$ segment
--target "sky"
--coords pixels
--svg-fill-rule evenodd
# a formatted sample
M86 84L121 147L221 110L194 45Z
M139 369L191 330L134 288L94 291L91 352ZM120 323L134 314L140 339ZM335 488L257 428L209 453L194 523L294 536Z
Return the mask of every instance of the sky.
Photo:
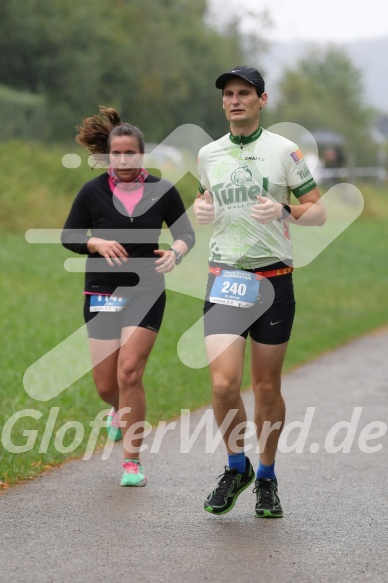
M337 44L342 44L363 39L388 36L388 0L382 0L242 0L212 0L212 4L225 8L233 9L235 14L242 14L250 9L256 12L267 8L273 23L273 28L263 35L271 41L307 40L319 43L333 42ZM247 26L254 21L247 17Z

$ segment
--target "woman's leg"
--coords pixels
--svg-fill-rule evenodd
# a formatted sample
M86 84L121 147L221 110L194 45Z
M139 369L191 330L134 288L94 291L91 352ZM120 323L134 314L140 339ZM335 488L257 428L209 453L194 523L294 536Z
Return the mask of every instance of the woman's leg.
M119 388L117 378L117 371L120 343L120 339L105 340L89 338L89 342L91 358L93 369L93 377L98 393L102 400L109 404L117 410L119 406Z
M147 361L157 337L157 332L146 328L129 326L122 329L121 347L118 354L117 371L117 376L119 391L119 399L120 419L123 425L122 429L124 442L124 459L139 459L139 449L142 443L142 438L135 435L144 432L144 425L146 409L146 401L143 383L143 375Z

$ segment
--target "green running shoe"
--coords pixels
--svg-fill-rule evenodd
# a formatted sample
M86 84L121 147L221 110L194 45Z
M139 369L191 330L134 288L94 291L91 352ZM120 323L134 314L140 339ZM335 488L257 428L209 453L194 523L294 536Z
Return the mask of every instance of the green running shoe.
M233 508L238 497L253 481L255 476L250 460L246 457L246 469L243 474L238 472L237 469L225 466L225 473L220 476L221 478L217 486L205 501L204 508L207 512L218 515L224 514L228 512Z
M254 516L261 517L274 518L283 517L283 513L278 493L277 484L277 480L273 480L268 478L260 478L255 481L255 486L253 491L256 495L257 502L256 503Z
M118 413L113 407L108 414L107 419L106 426L107 428L108 438L113 441L120 441L122 438L122 431L120 427L120 421Z
M143 468L139 460L133 459L125 459L122 465L124 472L121 482L121 486L127 486L138 487L146 485L146 479L144 473Z

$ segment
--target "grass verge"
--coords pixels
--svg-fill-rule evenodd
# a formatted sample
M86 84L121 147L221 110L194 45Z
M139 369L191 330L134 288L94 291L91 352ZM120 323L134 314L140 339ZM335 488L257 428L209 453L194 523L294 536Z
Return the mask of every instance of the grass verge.
M5 487L34 477L46 469L74 457L83 457L92 432L90 423L105 406L97 397L90 372L84 375L58 396L47 402L34 400L24 391L23 376L29 366L82 326L83 275L65 272L63 264L70 254L59 245L31 245L25 241L23 229L34 227L61 228L71 201L70 192L74 188L73 177L58 197L62 201L56 205L52 204L45 182L44 192L30 187L25 198L7 198L7 213L15 222L5 222L12 232L3 232L0 253L2 269L2 299L0 305L3 345L0 357L0 396L3 405L0 414L0 486ZM376 188L364 188L365 210L359 218L307 267L296 270L294 279L297 299L297 315L285 364L284 372L388 322L387 296L388 290L388 274L386 270L386 222L388 210L384 191ZM208 368L191 369L180 360L177 348L179 338L201 317L202 299L170 291L162 329L145 372L145 384L147 392L147 420L153 424L176 417L182 409L195 409L211 401ZM206 251L199 241L196 253L186 260L189 270L183 278L195 280L204 264ZM195 180L185 178L180 185L187 201L195 190ZM40 225L39 217L46 203L52 205L47 221ZM14 447L29 451L10 451L4 435L8 432ZM243 386L249 385L249 363L247 359ZM96 440L96 445L103 445L104 439L103 430ZM18 420L13 416L22 410L25 414ZM32 205L31 191L35 192L36 206ZM36 176L43 176L41 167ZM65 365L72 367L71 358Z

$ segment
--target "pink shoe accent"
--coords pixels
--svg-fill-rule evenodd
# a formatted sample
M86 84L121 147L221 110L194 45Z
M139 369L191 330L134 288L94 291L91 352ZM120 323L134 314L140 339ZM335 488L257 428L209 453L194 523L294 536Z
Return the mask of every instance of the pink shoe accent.
M127 461L122 463L122 466L126 473L134 474L138 474L139 470L139 464L133 461Z
M120 421L118 412L113 408L112 409L108 415L108 417L112 417L111 422L111 427L113 427L119 429L120 427Z
M146 485L146 478L143 472L143 468L139 460L133 459L128 459L128 458L123 461L122 466L124 470L124 473L121 481L121 485L124 486L137 487Z

